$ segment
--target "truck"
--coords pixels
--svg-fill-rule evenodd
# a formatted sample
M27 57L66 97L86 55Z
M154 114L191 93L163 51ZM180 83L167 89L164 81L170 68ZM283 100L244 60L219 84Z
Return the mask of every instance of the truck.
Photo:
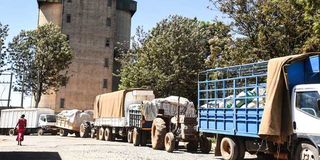
M87 122L93 121L93 111L91 110L82 111L77 109L72 109L74 110L64 110L57 114L56 119L57 119L55 125L59 130L59 133L61 137L66 136L70 133L71 134L75 134L76 137L83 137L86 135L81 134L81 124Z
M22 109L6 109L1 111L0 128L0 133L6 135L15 135L16 133L15 127L21 115L24 114L26 119L27 119L27 123L26 134L36 133L40 136L44 134L45 133L51 133L52 135L56 135L57 133L57 127L56 129L55 124L56 119L55 117L54 110L46 108L30 108L26 109L20 108Z
M146 100L151 100L155 98L152 90L140 89L128 89L126 90L122 90L103 94L96 96L94 104L94 119L93 126L94 127L90 128L91 132L91 137L96 137L96 139L103 140L112 141L116 139L120 139L124 141L132 141L132 134L136 134L132 132L133 126L130 125L129 120L130 119L129 112L129 105L140 104ZM142 128L148 124L146 123L142 123ZM142 119L137 119L137 121L142 122ZM136 138L135 141L138 142Z
M257 155L259 159L319 159L320 137L320 56L315 53L306 54L275 58L267 61L221 68L211 69L199 73L198 90L198 129L201 134L206 137L216 137L216 142L215 155L227 160L243 159L246 152Z

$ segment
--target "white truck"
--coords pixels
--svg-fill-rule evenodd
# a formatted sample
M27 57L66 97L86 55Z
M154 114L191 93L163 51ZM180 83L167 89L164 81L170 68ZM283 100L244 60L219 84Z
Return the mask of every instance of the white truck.
M56 116L55 118L54 110L45 108L35 108L25 109L21 108L23 109L6 109L1 111L0 129L0 133L3 134L8 135L12 135L16 134L15 128L18 121L21 115L23 114L25 115L25 119L27 119L27 123L26 134L36 133L41 136L45 133L51 133L52 135L56 135L57 133L57 129L55 126Z

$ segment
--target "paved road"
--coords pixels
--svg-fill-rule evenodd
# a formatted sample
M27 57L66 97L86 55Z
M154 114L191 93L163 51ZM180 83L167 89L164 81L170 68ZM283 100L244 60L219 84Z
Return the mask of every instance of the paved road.
M51 136L25 136L25 140L22 144L22 146L18 146L15 140L15 137L5 136L0 136L0 160L89 160L122 159L132 159L137 160L141 159L146 160L202 160L214 159L214 155L213 152L209 154L195 153L189 153L181 146L180 150L173 153L168 153L164 151L153 150L150 146L144 147L135 147L131 144L120 142L114 142L100 141L88 138L86 139L78 138L71 136L67 137Z

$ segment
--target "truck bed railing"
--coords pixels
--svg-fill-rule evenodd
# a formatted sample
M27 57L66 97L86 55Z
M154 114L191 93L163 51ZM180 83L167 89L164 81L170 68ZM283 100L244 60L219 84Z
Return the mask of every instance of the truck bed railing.
M255 63L215 69L211 69L204 71L199 74L198 89L198 110L199 130L204 132L226 134L235 135L256 137L258 132L266 96L266 90L267 62L258 62L260 63Z

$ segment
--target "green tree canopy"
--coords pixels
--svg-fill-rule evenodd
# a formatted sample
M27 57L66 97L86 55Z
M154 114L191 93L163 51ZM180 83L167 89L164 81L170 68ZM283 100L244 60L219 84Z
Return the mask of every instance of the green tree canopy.
M5 43L4 45L7 35L8 37L8 29L9 31L8 25L2 25L0 22L0 73L4 70L3 67L5 66L6 50Z
M65 35L61 33L60 28L51 23L39 27L35 30L31 31L23 31L13 39L9 46L9 59L12 65L12 69L16 75L16 82L15 89L33 95L36 103L37 108L40 101L42 94L50 94L50 91L56 90L68 80L68 67L71 63L72 57L73 57L67 39Z
M206 57L210 52L208 41L209 38L213 36L220 37L225 37L229 31L229 27L218 22L216 23L209 23L200 21L196 19L191 19L179 16L170 16L170 17L161 21L147 34L139 29L132 45L133 46L131 50L119 50L122 56L121 56L120 60L122 67L120 71L121 80L120 89L141 87L153 89L157 97L165 97L171 95L176 95L185 97L194 100L196 99L197 81L197 73L205 69L205 61Z
M297 0L293 1L289 0L211 0L213 4L217 7L232 20L232 30L235 35L236 36L219 38L214 37L210 40L211 50L211 56L208 65L212 67L223 66L266 60L276 57L301 53L306 52L319 51L319 35L316 28L318 21L315 15L307 16L308 9L306 9L303 2L313 0ZM319 5L310 5L312 6L319 9Z

